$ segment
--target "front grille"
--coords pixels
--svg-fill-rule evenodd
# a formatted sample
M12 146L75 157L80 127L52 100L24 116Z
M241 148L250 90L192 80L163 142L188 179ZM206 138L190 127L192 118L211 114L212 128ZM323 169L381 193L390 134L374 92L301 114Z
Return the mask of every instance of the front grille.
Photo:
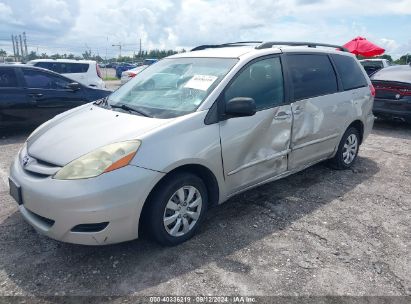
M71 229L72 232L98 232L103 230L108 226L109 222L103 222L101 223L82 224L76 226Z
M54 175L61 167L58 166L42 160L31 156L27 153L26 155L22 157L21 162L23 168L25 172L35 177L44 178Z

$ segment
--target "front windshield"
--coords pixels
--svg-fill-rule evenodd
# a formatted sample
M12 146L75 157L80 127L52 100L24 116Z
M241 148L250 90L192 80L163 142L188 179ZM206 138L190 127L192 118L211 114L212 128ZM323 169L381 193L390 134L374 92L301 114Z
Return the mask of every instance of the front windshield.
M235 64L239 60L231 58L179 58L171 59L166 58L148 67L138 74L130 81L109 96L109 105L117 109L121 106L135 109L152 117L161 118L170 118L179 116L194 112Z

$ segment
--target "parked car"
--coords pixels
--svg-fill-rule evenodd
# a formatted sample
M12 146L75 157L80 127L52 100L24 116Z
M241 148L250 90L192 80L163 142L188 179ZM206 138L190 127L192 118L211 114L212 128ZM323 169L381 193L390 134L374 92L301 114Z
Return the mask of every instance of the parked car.
M148 65L144 65L122 72L121 77L121 84L123 84L127 82L137 75L139 73L145 69Z
M123 63L118 65L117 65L115 69L116 69L116 77L120 79L121 79L122 72L132 69L136 67L137 67L137 65L129 63Z
M99 245L125 241L137 238L142 228L162 245L176 245L192 237L202 222L209 207L222 203L234 195L260 185L287 176L324 160L329 160L335 169L348 169L354 164L360 147L371 131L374 119L372 111L374 90L364 70L353 55L336 46L310 43L308 48L301 43L267 42L257 45L235 44L197 47L191 52L170 56L147 68L105 99L69 111L51 120L31 134L11 166L10 177L10 192L17 202L24 218L40 232L54 239L74 243ZM158 88L156 79L162 80Z
M360 62L369 76L381 69L393 65L386 59L362 59L364 60L360 60Z
M73 80L56 73L44 69L26 65L6 65L0 64L0 128L18 127L37 126L52 118L56 115L73 108L107 96L111 91L90 88L75 82Z
M380 70L371 76L371 80L376 90L376 94L373 111L376 116L381 118L399 120L411 123L411 65L398 65L385 68Z
M101 72L99 66L96 61L90 60L80 60L58 59L57 60L51 59L37 59L28 62L27 64L47 69L63 75L77 82L85 85L91 87L103 89L105 88L105 84L102 78Z
M158 59L146 58L148 59L144 59L143 64L144 65L150 65L155 63L158 62Z

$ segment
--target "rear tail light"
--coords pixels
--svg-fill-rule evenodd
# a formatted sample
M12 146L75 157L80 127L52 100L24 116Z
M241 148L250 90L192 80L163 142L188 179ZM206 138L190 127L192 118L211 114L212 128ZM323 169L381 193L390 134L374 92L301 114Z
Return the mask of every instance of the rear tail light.
M376 95L376 91L373 85L374 84L370 84L369 86L370 90L372 96L375 97Z
M397 93L398 93L403 96L411 96L411 86L402 85L398 84L382 83L376 83L375 86L375 90L382 91L391 91Z
M132 78L136 76L138 74L134 72L131 72L127 75L131 78Z
M96 70L98 77L102 79L102 75L98 64L96 64Z

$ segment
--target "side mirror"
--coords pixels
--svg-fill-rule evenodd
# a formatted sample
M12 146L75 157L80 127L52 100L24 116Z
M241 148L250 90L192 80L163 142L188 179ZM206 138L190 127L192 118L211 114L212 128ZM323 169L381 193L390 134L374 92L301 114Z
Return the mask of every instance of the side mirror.
M245 97L237 97L230 99L226 104L225 110L225 114L230 116L237 117L253 116L256 112L256 106L255 102L253 98Z
M80 90L81 86L80 84L76 82L71 82L73 83L69 83L67 86L67 88L73 91L75 91Z

